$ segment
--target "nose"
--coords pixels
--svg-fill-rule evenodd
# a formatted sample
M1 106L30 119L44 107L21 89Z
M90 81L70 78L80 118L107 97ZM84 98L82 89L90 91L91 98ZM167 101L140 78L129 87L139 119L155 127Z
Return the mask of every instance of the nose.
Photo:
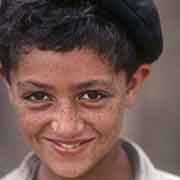
M56 131L57 135L61 137L62 138L67 139L81 136L82 132L83 134L84 128L85 126L84 121L79 118L77 108L71 103L64 100L63 102L61 101L60 105L56 108L55 115L53 119L53 122L56 122L55 133Z

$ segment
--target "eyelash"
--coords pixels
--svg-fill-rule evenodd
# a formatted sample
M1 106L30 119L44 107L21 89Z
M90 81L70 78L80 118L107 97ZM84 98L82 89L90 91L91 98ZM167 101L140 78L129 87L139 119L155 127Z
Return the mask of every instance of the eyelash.
M109 97L112 95L110 93L105 91L99 90L90 90L86 91L80 94L79 99L80 100L84 100L87 101L85 100L92 102L98 102L105 98ZM84 94L85 95L89 95L87 94L92 95L98 96L96 98L88 99L85 98L83 99ZM96 94L93 94L94 93Z
M97 103L103 100L103 99L113 96L108 92L100 90L88 90L84 92L83 92L78 95L78 100L82 102ZM45 103L45 102L47 103L53 101L53 97L48 94L48 93L41 91L36 91L38 92L33 92L28 95L24 95L23 98L24 99L33 103ZM46 98L46 99L43 98L47 97Z
M33 92L29 95L25 95L23 98L26 100L36 103L48 102L52 101L52 97L47 93L40 91L36 91L38 92ZM42 98L38 99L38 95L42 96L40 97ZM44 97L46 97L48 98L43 100ZM33 98L35 99L32 99Z

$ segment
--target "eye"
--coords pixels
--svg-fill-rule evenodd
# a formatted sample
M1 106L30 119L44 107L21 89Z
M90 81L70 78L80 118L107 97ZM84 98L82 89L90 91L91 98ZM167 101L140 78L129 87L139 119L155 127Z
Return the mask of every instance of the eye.
M29 95L24 97L24 99L32 102L39 103L47 102L52 101L52 98L49 94L42 91L36 91L38 92L34 92Z
M110 94L108 92L95 90L91 90L84 92L80 95L79 99L82 100L93 102L97 102L105 98L110 96Z

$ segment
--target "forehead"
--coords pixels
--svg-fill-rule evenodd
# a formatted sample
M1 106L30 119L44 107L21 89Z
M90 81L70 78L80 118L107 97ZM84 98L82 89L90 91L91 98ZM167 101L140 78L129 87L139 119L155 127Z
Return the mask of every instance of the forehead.
M34 80L41 82L51 83L56 82L60 82L60 81L73 83L77 84L83 82L92 81L97 82L104 81L113 81L118 75L114 71L112 67L105 58L104 60L99 57L92 51L83 49L81 50L76 50L69 52L63 53L51 51L42 51L37 49L33 49L32 51L27 54L21 55L19 62L13 72L13 77L15 77L21 81Z

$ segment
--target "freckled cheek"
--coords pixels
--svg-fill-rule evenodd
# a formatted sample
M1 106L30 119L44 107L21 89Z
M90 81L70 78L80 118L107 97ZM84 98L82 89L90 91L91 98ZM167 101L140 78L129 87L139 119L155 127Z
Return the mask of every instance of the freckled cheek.
M106 141L108 139L112 139L110 138L119 136L121 130L123 115L123 110L116 105L112 106L110 106L102 110L98 110L93 112L89 112L83 113L86 115L86 119L89 124L96 130L102 139L102 140Z
M24 110L25 111L20 110L22 111L18 112L19 121L19 125L20 129L24 135L28 138L32 138L41 134L46 127L47 127L50 122L50 117L45 113L40 113L28 111Z
M99 121L100 123L98 124L101 129L102 127L102 132L104 136L105 141L111 140L119 137L121 130L122 123L121 114L117 115L115 111L108 111L110 112L105 112L101 114L100 112L99 117Z

